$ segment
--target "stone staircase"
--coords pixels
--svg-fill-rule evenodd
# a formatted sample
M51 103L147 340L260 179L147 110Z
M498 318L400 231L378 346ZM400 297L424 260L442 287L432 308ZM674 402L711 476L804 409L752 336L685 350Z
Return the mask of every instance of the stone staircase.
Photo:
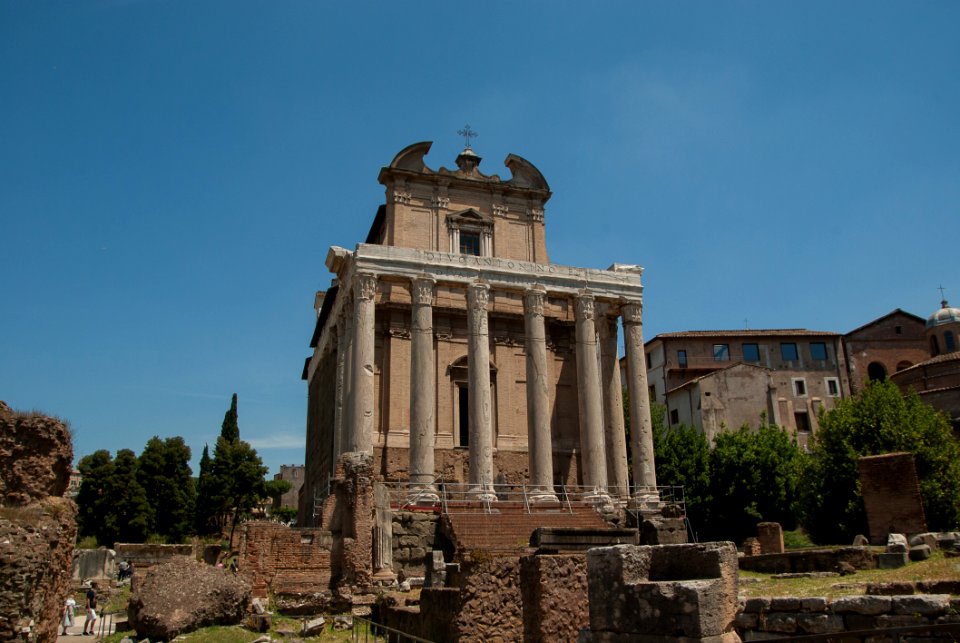
M539 527L603 530L611 527L590 504L573 502L555 510L540 509L528 513L521 502L499 502L494 505L490 514L481 507L462 507L453 509L442 517L441 530L453 545L457 556L473 551L483 551L495 553L522 553L530 548L530 536Z

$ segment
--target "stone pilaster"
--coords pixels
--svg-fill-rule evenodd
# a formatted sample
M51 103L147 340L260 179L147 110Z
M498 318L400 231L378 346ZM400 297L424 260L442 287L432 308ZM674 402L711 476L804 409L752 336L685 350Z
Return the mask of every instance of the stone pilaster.
M649 502L657 500L656 481L653 440L642 329L642 305L639 301L622 305L628 382L628 391L630 400L631 444L633 463L634 483L637 489L638 500Z
M344 448L348 452L372 453L374 422L374 406L375 298L377 287L377 279L375 275L361 272L354 275L354 318L352 360L351 423L348 427Z
M629 496L629 482L626 439L623 410L623 394L618 356L618 326L616 318L604 316L599 319L598 326L600 339L601 367L601 378L603 389L604 411L604 438L606 450L607 477L611 492L618 497L625 498Z
M529 466L532 502L558 502L553 486L553 470L549 399L549 384L544 315L545 289L536 287L526 291L524 298L526 348L526 380Z
M427 276L412 279L411 290L412 310L411 314L410 427L409 469L410 475L410 501L423 504L436 501L438 497L434 486L435 468L434 454L435 438L435 374L432 314L435 281Z
M595 304L594 297L586 291L582 291L576 299L576 359L577 365L582 477L584 486L590 487L592 496L605 496L607 483L603 428L602 399L600 381L595 323Z
M496 501L493 486L493 452L490 375L490 357L487 307L489 296L489 288L487 284L477 282L470 285L467 292L468 308L468 375L469 433L469 482L471 491L482 501Z

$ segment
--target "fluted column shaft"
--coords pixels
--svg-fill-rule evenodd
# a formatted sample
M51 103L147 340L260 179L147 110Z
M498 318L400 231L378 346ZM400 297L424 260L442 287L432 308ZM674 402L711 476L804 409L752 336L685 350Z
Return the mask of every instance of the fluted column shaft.
M332 461L334 468L337 459L342 451L345 415L345 393L347 388L345 382L346 349L348 344L344 323L346 316L341 312L335 325L336 337L336 363L335 390Z
M490 375L489 367L490 357L487 307L489 296L489 285L475 282L468 287L468 353L469 455L469 481L472 491L485 500L496 500L493 491L493 454Z
M622 306L628 381L628 390L630 401L631 443L633 462L634 483L639 489L639 495L655 495L656 481L653 440L642 329L642 303L630 303Z
M419 277L412 281L411 296L412 302L411 325L410 396L410 431L409 468L412 491L419 493L432 491L434 478L435 414L435 373L432 316L432 309L435 281L428 277Z
M617 319L605 316L599 319L599 326L601 361L601 377L603 388L604 410L604 434L608 482L612 492L621 497L627 497L629 493L629 479L627 461L627 450L623 410L623 393L618 358L618 328Z
M578 399L579 403L582 477L584 485L605 492L607 481L603 429L602 400L598 361L596 334L594 318L595 312L595 304L593 296L583 292L576 300L576 354L578 381Z
M357 273L354 277L354 318L352 360L351 421L344 446L346 451L355 452L372 452L374 424L374 405L375 297L377 286L376 276L369 273Z
M526 290L524 300L526 348L526 382L529 468L532 498L537 501L554 500L552 448L550 420L548 377L548 368L544 314L545 292L542 288Z

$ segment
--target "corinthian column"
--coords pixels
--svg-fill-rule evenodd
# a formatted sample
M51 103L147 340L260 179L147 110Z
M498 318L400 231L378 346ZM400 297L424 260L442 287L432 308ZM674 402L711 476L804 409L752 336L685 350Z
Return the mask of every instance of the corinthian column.
M492 502L496 500L493 485L493 468L491 398L489 367L489 346L487 309L489 294L489 285L480 283L473 283L468 288L468 370L469 440L469 477L470 491L482 501Z
M576 298L576 353L580 426L582 479L585 486L592 488L591 495L595 497L605 497L607 480L603 432L602 400L599 371L596 334L594 319L595 311L595 302L593 296L582 290L580 295Z
M526 348L526 379L529 465L532 502L559 502L553 488L553 475L546 344L544 314L545 290L540 286L526 291L524 299Z
M599 320L599 326L601 361L601 378L603 387L604 411L604 438L606 449L606 461L608 480L612 491L618 496L624 498L629 497L629 481L627 461L627 451L623 411L623 394L619 363L617 358L618 350L617 336L618 332L617 319L605 316Z
M374 349L375 296L377 285L377 277L369 273L355 273L354 278L354 319L352 357L351 424L344 447L346 451L372 453L374 410Z
M423 504L436 501L438 497L434 486L435 406L435 374L432 317L432 309L435 281L426 275L412 280L411 296L412 300L410 383L410 430L409 465L411 489L411 500Z
M622 305L628 380L628 389L630 401L631 443L633 462L634 483L637 488L637 499L644 502L657 502L656 480L653 441L642 330L642 305L639 301Z
M348 340L345 332L344 323L345 316L341 310L335 325L336 339L336 368L333 437L333 447L332 460L334 468L342 449L345 415L345 395L346 391L345 380L346 351Z

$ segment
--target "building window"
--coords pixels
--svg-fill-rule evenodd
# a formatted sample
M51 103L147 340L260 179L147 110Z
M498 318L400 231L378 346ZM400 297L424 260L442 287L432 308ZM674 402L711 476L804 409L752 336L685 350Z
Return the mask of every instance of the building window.
M652 363L651 354L647 352L646 357L646 365L649 370L652 366Z
M947 353L956 351L956 347L955 338L953 332L947 329L944 333L944 338L945 350Z
M807 394L806 384L804 378L795 378L792 380L793 384L794 392L797 397L805 397Z
M759 348L757 343L746 343L742 345L743 353L743 360L746 362L759 362L760 359L759 354Z
M837 378L825 378L825 385L828 395L832 397L840 397L839 382Z
M876 362L871 362L868 366L867 371L868 379L871 381L882 381L886 379L887 375L887 371L883 364Z
M670 411L670 423L671 425L675 425L679 424L679 419L678 410L675 409Z
M810 345L810 352L812 360L823 361L827 360L827 353L826 344L822 342L812 342Z
M895 334L900 335L902 334L902 326L898 325L896 326L895 327Z
M459 425L459 441L457 446L462 447L469 447L469 441L470 428L469 417L469 403L468 392L469 390L467 386L462 385L458 387L459 403L458 413Z
M687 368L687 355L685 350L678 350L677 353L678 364L679 368Z
M798 352L796 343L780 343L781 352L781 356L784 361L798 361Z
M460 237L460 254L479 256L481 254L480 247L480 234L477 232L469 232L461 229L459 237Z
M796 427L798 432L809 433L811 429L811 427L807 411L799 411L794 413Z
M729 361L729 344L714 344L713 349L714 361Z
M930 339L931 351L932 356L939 356L940 352L938 341L936 335L931 335Z

